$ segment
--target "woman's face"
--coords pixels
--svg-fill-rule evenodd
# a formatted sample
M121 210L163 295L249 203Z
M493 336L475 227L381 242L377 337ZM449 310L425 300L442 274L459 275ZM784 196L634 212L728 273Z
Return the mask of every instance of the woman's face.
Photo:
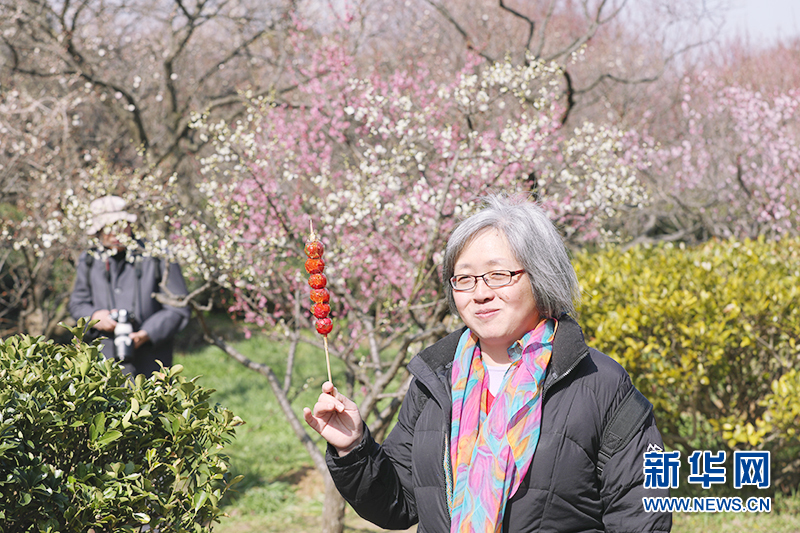
M489 288L482 279L478 279L476 287L470 291L454 291L453 295L458 312L464 322L480 340L481 350L500 362L506 362L508 347L538 325L539 318L530 282L525 272L513 277L509 285L497 288ZM497 270L517 271L522 269L522 265L514 256L504 234L493 228L489 228L479 233L464 249L455 262L454 275L478 275Z

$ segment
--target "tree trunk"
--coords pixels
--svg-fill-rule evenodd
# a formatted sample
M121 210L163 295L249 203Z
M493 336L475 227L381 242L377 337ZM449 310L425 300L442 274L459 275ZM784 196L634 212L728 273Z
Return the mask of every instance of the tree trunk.
M44 313L40 306L34 307L30 306L21 313L21 323L22 321L21 331L26 333L31 336L38 336L44 334L45 326Z
M323 475L325 490L325 496L322 517L322 533L342 533L344 530L344 520L346 504L344 500L336 488L334 483L329 473L326 469Z

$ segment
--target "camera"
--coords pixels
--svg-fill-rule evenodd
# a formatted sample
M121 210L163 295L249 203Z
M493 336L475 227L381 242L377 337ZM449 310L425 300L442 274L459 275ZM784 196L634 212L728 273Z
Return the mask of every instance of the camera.
M125 308L111 312L110 317L117 322L114 332L114 341L116 358L123 362L133 358L134 352L133 342L129 335L134 331L133 324L133 317Z

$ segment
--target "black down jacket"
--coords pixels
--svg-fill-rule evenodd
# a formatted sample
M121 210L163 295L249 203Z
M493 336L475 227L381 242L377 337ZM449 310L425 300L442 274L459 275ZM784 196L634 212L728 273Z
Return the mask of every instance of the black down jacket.
M544 396L540 439L530 467L519 489L507 502L503 533L542 532L665 532L671 530L671 515L666 513L647 513L643 511L642 497L668 496L668 490L643 489L643 454L654 446L664 448L652 414L629 444L610 459L599 479L595 469L603 429L624 396L633 386L626 371L609 357L586 346L578 323L565 316L559 321L552 354L543 388ZM453 333L422 352L408 364L414 378L401 408L397 423L381 447L367 432L359 447L341 458L332 447L328 446L327 461L330 472L342 495L362 517L385 529L405 529L419 521L418 533L445 533L450 531L450 520L445 489L443 460L448 438L451 412L450 371L461 330Z

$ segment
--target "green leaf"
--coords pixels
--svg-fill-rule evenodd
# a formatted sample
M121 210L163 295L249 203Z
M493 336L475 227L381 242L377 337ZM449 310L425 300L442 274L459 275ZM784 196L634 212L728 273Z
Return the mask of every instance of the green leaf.
M102 448L106 446L112 442L118 439L122 436L122 432L115 430L109 430L101 437L97 440L97 445Z
M204 490L195 493L193 500L193 504L195 512L199 511L208 498L208 493Z

